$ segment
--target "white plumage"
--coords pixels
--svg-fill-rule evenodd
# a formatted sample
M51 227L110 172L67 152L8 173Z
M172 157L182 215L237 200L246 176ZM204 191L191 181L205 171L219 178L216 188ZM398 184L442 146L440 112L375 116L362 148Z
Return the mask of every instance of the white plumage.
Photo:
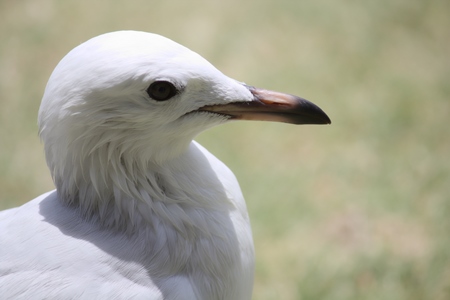
M50 77L39 112L39 132L44 143L47 162L57 189L42 195L20 207L0 212L0 299L250 299L253 280L254 254L250 225L245 203L236 179L229 169L193 139L200 131L234 119L272 120L300 124L306 123L323 124L331 121L316 105L298 97L250 87L227 77L196 53L161 36L142 32L123 31L101 35L80 45L63 58Z

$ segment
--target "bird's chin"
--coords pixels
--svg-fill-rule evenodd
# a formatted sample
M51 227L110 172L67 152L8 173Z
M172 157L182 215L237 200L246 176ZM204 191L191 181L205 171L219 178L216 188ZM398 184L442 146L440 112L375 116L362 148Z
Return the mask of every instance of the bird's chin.
M232 115L225 114L223 113L204 110L201 107L200 109L189 112L185 114L180 118L183 119L204 119L213 120L219 122L219 123L227 121L234 118L233 117Z
M204 131L209 129L226 123L233 119L232 116L227 115L219 113L199 110L195 110L185 114L176 120L176 127L180 128L184 128L185 133L194 137Z

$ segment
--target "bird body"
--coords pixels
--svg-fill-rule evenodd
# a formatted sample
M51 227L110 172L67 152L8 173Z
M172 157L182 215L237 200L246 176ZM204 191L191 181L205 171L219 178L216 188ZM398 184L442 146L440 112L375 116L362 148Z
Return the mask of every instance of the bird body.
M47 162L57 189L42 195L20 207L0 212L0 289L2 297L11 299L250 299L253 280L254 254L250 223L244 199L235 176L227 167L193 139L200 131L236 119L272 120L299 124L308 123L329 123L328 117L315 105L298 97L254 88L227 77L196 53L164 37L143 32L121 31L96 37L75 48L60 62L49 79L39 112L40 135L44 143Z
M228 168L201 146L193 142L182 160L186 164L175 167L163 166L167 173L187 185L196 183L191 197L202 197L195 202L217 201L206 205L199 205L175 202L160 209L164 210L164 217L159 217L158 207L148 217L152 222L152 226L143 225L133 232L119 232L106 229L95 221L86 221L79 210L63 204L56 191L49 192L16 209L6 211L1 214L0 257L2 258L0 284L3 296L7 299L49 299L241 299L250 298L253 273L253 247L249 220L245 208L245 203L234 176ZM173 220L177 227L171 225L170 214L178 215L182 209L183 216ZM209 175L197 183L197 173Z

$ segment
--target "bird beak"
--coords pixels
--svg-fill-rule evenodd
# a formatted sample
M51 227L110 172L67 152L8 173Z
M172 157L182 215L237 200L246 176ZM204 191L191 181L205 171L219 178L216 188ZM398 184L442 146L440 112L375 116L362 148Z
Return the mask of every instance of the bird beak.
M324 111L311 102L302 98L288 94L246 86L255 98L251 101L230 103L223 105L212 105L203 107L199 110L228 115L231 119L246 120L256 120L281 122L295 124L330 124L331 121Z

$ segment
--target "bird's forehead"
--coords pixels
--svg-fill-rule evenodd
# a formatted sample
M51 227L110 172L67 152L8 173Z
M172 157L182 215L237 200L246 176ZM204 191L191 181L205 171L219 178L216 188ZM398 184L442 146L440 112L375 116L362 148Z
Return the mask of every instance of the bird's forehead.
M80 45L80 48L85 47L102 52L109 52L109 54L142 55L153 55L165 53L169 56L191 50L169 39L159 35L145 32L122 31L105 34L95 37Z
M221 76L221 72L219 71L201 56L187 48L167 38L154 34L142 32L134 32L125 31L105 34L94 38L77 47L68 56L68 60L76 63L78 66L83 65L95 73L110 77L120 74L126 75L132 77L137 77L145 74L145 77L165 77L167 78L176 77L181 80L186 80L193 77L213 77Z

